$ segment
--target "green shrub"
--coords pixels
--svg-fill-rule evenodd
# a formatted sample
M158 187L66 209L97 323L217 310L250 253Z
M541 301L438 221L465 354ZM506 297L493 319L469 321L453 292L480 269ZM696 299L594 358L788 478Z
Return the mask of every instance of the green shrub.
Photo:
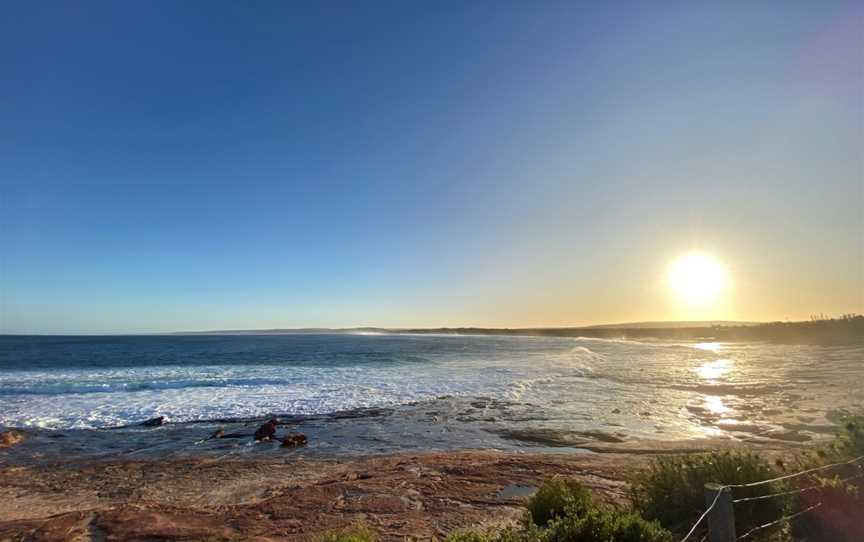
M803 514L791 522L791 531L796 540L817 540L821 542L847 542L864 540L864 522L861 518L864 503L856 486L828 481L823 488L799 494L795 500L794 511L803 511L815 505L819 506Z
M530 521L535 525L542 527L546 526L550 521L558 517L562 517L565 513L578 515L583 511L593 506L593 500L590 491L575 480L559 477L546 481L539 487L537 492L528 500L527 507Z
M833 442L821 450L821 455L825 460L826 463L838 462L852 459L864 455L864 415L844 417L841 421L841 430Z
M464 531L458 531L447 536L446 542L489 542L494 539L489 534L471 530Z
M320 538L320 542L375 542L377 539L377 534L372 530L361 526L343 529L326 533Z
M518 528L514 527L507 527L498 531L483 532L472 530L456 532L450 535L446 538L446 542L537 542L541 541L539 529L535 526L531 525L524 525Z
M861 512L864 508L864 477L864 463L843 465L790 480L795 488L818 487L796 495L793 506L794 513L816 505L820 506L804 514L792 523L792 533L797 539L830 542L845 542L851 540L864 540L864 523L861 519ZM796 472L851 460L864 455L864 416L858 415L843 419L841 429L834 441L814 452L800 454L790 465L783 465L789 473Z
M445 542L673 542L671 533L663 528L656 522L648 522L632 511L594 505L574 513L574 508L568 508L568 512L548 522L547 527L542 528L530 523L524 525L520 528L509 528L494 532L484 533L476 531L464 531L450 535Z
M846 441L846 447L851 457L859 457L864 455L864 415L859 415L846 418L844 428L844 438Z
M635 509L646 519L657 520L666 528L676 533L685 533L706 508L704 492L704 484L711 482L726 484L742 484L775 478L780 474L762 458L756 454L740 452L725 452L697 455L664 457L654 460L648 469L635 474L631 482L631 497ZM781 518L789 508L790 500L787 496L735 504L736 531L743 533L754 527ZM749 488L737 488L732 491L735 498L753 497L783 491L786 487L779 482Z
M542 538L543 542L672 542L672 534L663 528L656 522L648 522L634 512L608 508L596 507L585 511L583 515L567 515L552 522Z
M633 511L603 505L595 502L589 490L575 480L563 478L554 478L543 483L527 504L526 521L518 528L512 527L492 532L465 531L452 534L447 538L447 542L672 542L672 535L657 523L646 521Z

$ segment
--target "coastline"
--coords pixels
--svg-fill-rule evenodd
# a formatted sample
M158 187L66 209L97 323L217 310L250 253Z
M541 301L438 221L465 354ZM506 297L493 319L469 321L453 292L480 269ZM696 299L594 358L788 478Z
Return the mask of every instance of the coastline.
M804 344L830 346L839 345L852 345L864 343L864 315L853 314L833 319L812 319L808 321L746 322L724 321L688 322L641 322L633 323L567 327L496 328L486 327L390 328L375 327L275 329L246 329L172 332L168 335L185 336L204 336L307 335L330 334L369 335L483 336L562 337L594 339L625 340L667 340L735 342L764 342L782 344Z
M361 523L378 531L383 540L401 540L408 536L424 539L439 537L466 527L499 526L519 519L522 499L544 479L558 475L576 477L605 501L625 500L627 473L659 454L707 451L746 447L741 443L705 439L685 442L606 443L595 453L529 453L476 450L392 454L363 457L307 457L289 452L280 457L266 456L239 459L195 458L132 460L113 458L97 461L0 466L0 540L263 540L314 540L325 532ZM798 447L774 445L761 448L770 454Z
M626 500L628 474L660 455L735 449L755 451L774 461L832 438L843 415L859 405L860 351L853 348L792 347L758 344L703 344L496 338L432 340L413 337L362 338L329 336L301 338L161 338L61 340L50 338L10 350L15 364L33 361L36 370L8 372L5 416L19 424L5 426L24 436L0 452L0 540L317 540L326 532L363 523L388 540L441 538L455 531L516 521L523 512L522 501L542 480L557 475L576 477L604 501ZM255 435L265 426L274 426L267 436L282 440L302 432L301 447L284 447ZM80 363L52 362L70 355ZM328 404L361 406L325 408Z

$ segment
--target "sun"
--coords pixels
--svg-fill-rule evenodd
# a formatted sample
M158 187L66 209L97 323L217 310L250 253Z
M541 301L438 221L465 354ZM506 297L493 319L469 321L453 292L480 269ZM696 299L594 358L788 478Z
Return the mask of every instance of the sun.
M707 305L717 302L728 286L729 281L727 269L721 262L709 254L698 252L691 252L675 260L670 266L667 273L667 279L670 287L681 301L689 305Z

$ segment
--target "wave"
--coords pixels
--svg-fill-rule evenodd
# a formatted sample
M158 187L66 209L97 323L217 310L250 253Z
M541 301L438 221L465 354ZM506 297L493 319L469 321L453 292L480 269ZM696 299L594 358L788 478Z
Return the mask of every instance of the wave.
M488 423L512 423L513 416L536 417L545 425L616 424L643 436L661 428L667 434L703 435L709 422L727 432L714 415L694 416L685 406L724 407L723 416L749 424L756 415L774 423L787 422L799 414L818 418L820 410L860 405L861 350L817 350L785 346L724 344L715 352L679 342L653 343L641 341L593 338L491 337L473 338L448 336L447 341L428 336L338 337L182 339L122 339L125 348L82 340L75 363L29 363L33 359L63 359L73 346L64 345L56 351L43 347L22 358L20 349L6 355L15 360L14 369L0 369L0 425L54 429L123 426L161 415L173 422L252 418L269 414L316 415L361 408L403 405L443 397L483 397L520 405L504 416L490 407L481 418L464 412L459 398L446 416ZM729 360L720 371L710 371L720 359Z
M297 384L297 380L266 378L222 378L220 379L198 379L167 381L131 382L120 382L99 384L89 383L67 383L49 384L41 383L30 386L0 386L0 396L21 395L57 395L103 393L115 393L162 390L172 390L192 388L218 388L241 387L288 386Z

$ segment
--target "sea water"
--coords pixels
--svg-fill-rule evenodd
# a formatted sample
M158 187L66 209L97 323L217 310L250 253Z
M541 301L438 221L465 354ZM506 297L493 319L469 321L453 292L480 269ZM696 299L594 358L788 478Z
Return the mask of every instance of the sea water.
M714 437L744 440L806 441L830 434L843 414L864 409L864 346L830 347L752 343L695 343L542 337L374 334L302 334L292 335L99 336L0 336L0 426L29 429L47 436L107 434L161 415L174 427L193 427L202 434L218 426L250 427L269 415L284 417L320 434L319 444L328 450L385 451L421 446L440 448L578 447L589 441L614 442L638 439L673 440Z

